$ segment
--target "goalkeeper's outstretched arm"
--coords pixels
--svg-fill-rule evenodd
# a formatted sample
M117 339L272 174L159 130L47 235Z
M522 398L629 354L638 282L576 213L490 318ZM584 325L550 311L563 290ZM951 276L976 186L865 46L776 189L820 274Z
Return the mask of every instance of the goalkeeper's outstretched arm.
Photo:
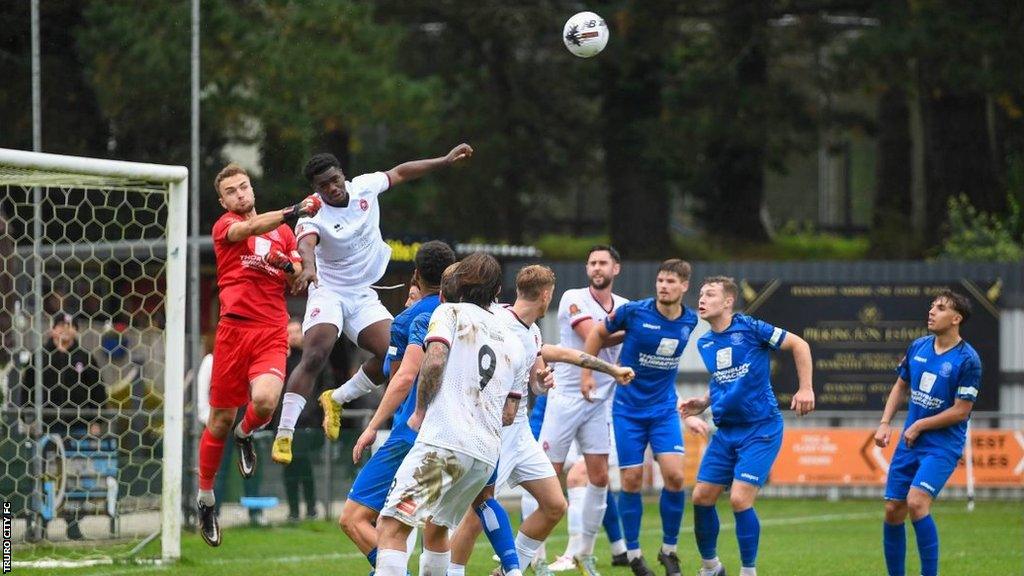
M252 236L256 236L270 232L278 228L283 223L294 223L299 217L315 215L323 204L317 195L311 195L291 207L260 214L250 219L232 224L227 231L227 239L231 242L239 242Z

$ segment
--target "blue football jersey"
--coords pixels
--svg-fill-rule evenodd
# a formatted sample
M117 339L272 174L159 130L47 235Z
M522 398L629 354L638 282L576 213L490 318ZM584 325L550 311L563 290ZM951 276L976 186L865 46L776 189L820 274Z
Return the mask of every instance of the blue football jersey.
M934 351L935 335L930 335L915 340L908 348L906 355L897 368L897 375L910 385L910 399L905 426L909 426L919 419L930 417L952 407L957 398L975 402L981 386L982 365L977 351L964 340L940 355ZM931 448L950 451L958 455L962 452L966 438L967 420L946 428L929 430L921 432L914 444L914 449ZM903 444L902 434L899 442Z
M770 379L770 352L779 349L788 333L784 330L753 317L742 314L734 314L728 328L721 332L708 331L698 341L698 350L706 368L711 375L709 386L712 415L716 426L727 425L746 425L781 417Z
M625 303L605 319L605 327L611 334L624 329L626 333L619 359L620 364L634 369L636 376L629 385L619 386L615 394L614 405L647 412L664 409L666 405L676 406L677 398L675 384L680 358L690 336L698 321L697 315L684 305L682 314L672 321L659 313L654 298Z
M414 320L422 313L431 313L441 304L437 293L425 296L396 316L392 322L387 360L391 363L401 360L408 345L409 334Z
M415 411L418 379L418 375L406 398L396 411L393 417L392 434L414 443L418 433L407 426L407 420ZM411 325L408 337L408 345L423 346L428 331L429 321L433 311L421 313L415 318Z

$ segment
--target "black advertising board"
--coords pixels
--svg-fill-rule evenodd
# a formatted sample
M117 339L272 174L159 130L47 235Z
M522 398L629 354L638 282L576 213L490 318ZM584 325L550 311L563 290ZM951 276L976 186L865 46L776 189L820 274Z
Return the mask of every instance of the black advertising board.
M966 280L906 284L884 283L841 284L773 281L763 284L741 283L747 313L799 335L810 343L814 360L814 386L818 410L881 410L895 378L895 369L912 340L927 334L926 319L933 296L946 287L970 297L973 314L960 333L977 351L983 363L983 383L976 410L997 410L999 405L999 319L998 300L1001 283L978 283ZM798 381L791 355L783 353L774 355L772 376L780 406L787 408Z

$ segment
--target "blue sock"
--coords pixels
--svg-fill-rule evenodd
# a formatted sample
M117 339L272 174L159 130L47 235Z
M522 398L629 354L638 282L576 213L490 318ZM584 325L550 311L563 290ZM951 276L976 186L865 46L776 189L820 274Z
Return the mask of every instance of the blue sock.
M694 529L697 545L702 559L711 560L717 556L717 540L720 529L719 517L715 505L705 506L694 504Z
M660 512L663 529L663 543L669 545L676 545L678 541L678 536L684 513L685 501L685 490L673 491L663 488L661 493L660 502Z
M936 525L932 517L929 515L913 522L920 559L922 576L936 576L938 572L939 546L939 540Z
M883 522L883 543L884 555L888 573L889 576L905 576L906 538L906 532L904 523L893 525Z
M760 526L756 512L753 508L749 508L740 512L734 512L737 539L741 557L741 563L743 567L755 567L758 550Z
M624 534L628 550L636 550L640 548L639 539L643 510L642 495L638 493L622 491L619 497L619 506Z
M375 568L377 557L378 549L375 547L367 553L366 557L371 566L371 567Z
M608 490L606 499L607 505L606 511L603 518L603 527L606 532L609 542L615 542L622 539L623 537L617 499L611 490Z
M496 499L490 498L474 509L483 527L485 533L495 552L499 556L502 566L506 572L519 569L518 557L510 521L506 512Z

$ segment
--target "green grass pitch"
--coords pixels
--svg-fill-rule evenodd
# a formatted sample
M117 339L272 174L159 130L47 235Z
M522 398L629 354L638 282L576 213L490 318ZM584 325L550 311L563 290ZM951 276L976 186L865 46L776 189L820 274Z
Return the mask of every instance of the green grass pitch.
M15 568L14 574L83 575L125 575L146 574L204 576L244 575L253 576L326 574L342 576L365 576L370 571L365 559L332 522L310 522L273 528L226 528L222 547L209 549L195 533L183 534L181 563L171 566L149 565L111 565L69 569L42 569ZM882 501L763 500L756 505L762 525L758 570L763 576L857 576L885 573L881 544ZM1024 502L980 502L974 512L967 512L964 502L938 502L932 510L940 532L941 550L940 573L953 575L1024 574ZM644 511L642 545L646 556L657 574L664 573L656 561L661 529L656 500L648 500ZM726 503L719 506L722 527L718 551L730 574L738 574L739 560L731 512ZM692 511L688 505L679 544L684 576L696 573L699 563L692 527ZM467 574L488 575L494 566L486 539L479 538ZM628 568L611 568L607 540L601 535L597 551L601 574L630 574ZM548 542L549 559L562 552L566 542L564 520ZM908 526L908 575L919 574L912 527ZM53 551L16 549L15 560L25 559L34 554L53 556ZM410 572L416 574L417 553L411 555Z

